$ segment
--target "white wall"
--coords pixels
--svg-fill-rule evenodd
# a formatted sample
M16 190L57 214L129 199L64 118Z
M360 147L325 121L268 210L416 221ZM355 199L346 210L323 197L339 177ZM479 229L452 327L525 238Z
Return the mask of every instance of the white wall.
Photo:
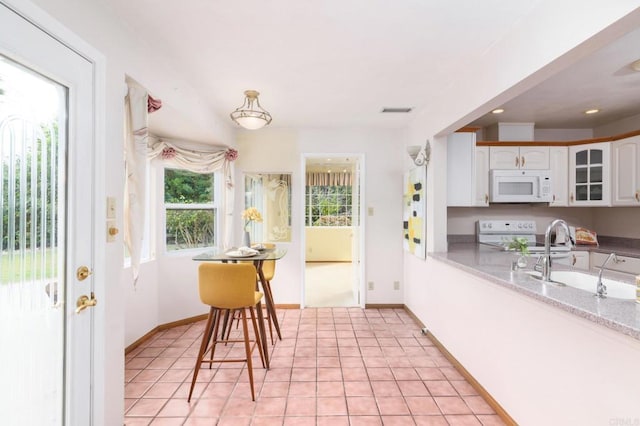
M640 373L637 364L640 354L640 342L636 339L616 332L605 327L477 277L434 259L429 259L430 273L439 278L427 284L424 279L421 291L425 325L520 425L599 425L614 424L615 419L637 419L640 411L638 406Z
M640 129L640 114L639 114L618 121L597 127L593 129L594 137L602 137L613 136L624 133L634 131Z
M613 236L619 237L640 239L640 209L637 207L618 207L614 208L593 208L593 229L597 231L598 235Z
M534 141L568 141L589 139L594 137L592 129L542 129L534 128Z
M353 232L352 227L335 227L324 226L320 227L305 227L305 244L306 262L350 262L352 259L352 238L357 237Z
M402 169L403 159L406 155L403 146L405 138L404 132L395 130L344 129L340 130L310 129L287 130L277 129L264 129L257 132L242 132L238 137L239 158L236 162L236 181L241 182L242 172L292 172L292 242L278 244L288 248L288 253L277 265L277 272L273 287L276 303L300 303L304 263L304 250L302 239L304 218L303 203L304 188L302 155L311 153L344 154L364 154L364 209L373 208L375 215L366 217L365 252L365 281L376 281L375 290L366 292L366 303L383 303L394 304L403 302L402 290L393 290L393 281L400 281L402 289L402 256L401 233L402 211ZM239 212L244 208L242 197L237 196L235 210ZM236 231L236 240L240 239L241 225Z

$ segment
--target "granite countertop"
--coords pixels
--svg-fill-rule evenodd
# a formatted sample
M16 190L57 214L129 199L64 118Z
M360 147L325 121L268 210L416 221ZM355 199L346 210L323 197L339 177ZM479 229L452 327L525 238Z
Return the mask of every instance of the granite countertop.
M633 300L625 300L610 298L601 299L594 297L591 293L571 287L559 287L549 284L545 284L526 273L532 270L534 261L530 261L529 267L525 270L511 271L511 263L514 259L514 254L486 246L473 243L450 243L448 252L439 252L429 253L430 257L442 261L486 280L589 320L640 340L640 305ZM634 285L634 275L606 271L606 278L625 282ZM571 270L568 266L555 264L553 270ZM589 248L609 254L608 247ZM640 257L640 251L631 250L630 253L636 253L635 257ZM629 255L623 250L615 251L621 255Z

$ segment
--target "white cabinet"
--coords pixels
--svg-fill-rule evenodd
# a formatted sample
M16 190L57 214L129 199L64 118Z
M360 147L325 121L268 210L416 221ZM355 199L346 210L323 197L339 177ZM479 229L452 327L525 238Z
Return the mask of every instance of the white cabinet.
M604 273L606 274L606 270L611 270L634 275L640 275L640 258L629 257L625 256L617 256L619 262L617 263L612 261L608 262ZM591 254L592 262L592 266L595 271L599 271L601 266L603 265L610 253L599 253L595 252Z
M541 146L490 146L490 169L515 169L544 170L549 169L549 147Z
M487 147L476 147L475 133L467 132L459 132L451 134L448 138L447 153L447 206L488 206L489 170L489 151Z
M474 205L477 206L489 207L489 147L475 147L475 168L474 179L475 177Z
M611 144L612 170L612 189L611 204L614 206L640 206L640 135L616 141Z
M571 266L573 269L588 270L590 269L590 255L589 251L571 251L568 257L554 259L555 263Z
M610 143L595 143L591 144L569 146L569 206L606 206L610 205L610 188L611 184L610 175Z
M552 199L548 206L552 207L569 206L568 195L569 191L568 176L568 147L565 146L549 147L549 159L551 175L552 195Z

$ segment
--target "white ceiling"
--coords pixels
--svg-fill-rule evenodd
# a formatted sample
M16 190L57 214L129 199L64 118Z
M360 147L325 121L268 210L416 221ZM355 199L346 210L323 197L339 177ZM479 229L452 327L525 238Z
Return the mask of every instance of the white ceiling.
M640 58L640 30L634 30L612 43L553 76L539 85L504 104L505 112L498 115L489 113L470 124L484 126L498 122L535 122L537 128L556 129L560 128L577 129L592 128L635 115L640 114L640 73L631 69L630 64ZM587 115L583 112L593 108L601 110L598 114Z
M406 126L415 114L380 114L382 107L425 107L430 95L452 80L457 68L469 65L477 55L505 36L510 26L522 19L538 1L484 0L427 1L423 0L327 0L311 2L296 0L248 0L238 1L202 0L164 1L150 0L108 0L108 4L128 26L166 57L168 65L174 67L206 100L225 121L230 112L242 103L244 89L259 90L261 105L273 115L272 127L369 127L400 128ZM605 119L638 112L639 73L631 76L624 67L637 49L615 49L586 63L578 74L568 71L504 106L508 110L499 121L533 121L544 127L590 127L594 122L580 121L579 110L595 104L603 109L603 114L591 120ZM638 47L639 35L634 35L633 44ZM163 113L177 113L169 107ZM165 120L155 117L158 126ZM178 111L178 115L188 115L188 111ZM162 92L152 94L162 99Z

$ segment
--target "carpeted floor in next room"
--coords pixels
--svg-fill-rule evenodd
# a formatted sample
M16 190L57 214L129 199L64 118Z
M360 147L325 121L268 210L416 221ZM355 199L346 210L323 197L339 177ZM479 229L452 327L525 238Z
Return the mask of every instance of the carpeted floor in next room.
M504 425L493 410L428 339L420 334L420 328L403 309L318 308L299 310L278 310L284 339L269 346L272 366L268 371L262 368L256 350L254 358L256 401L251 400L245 363L214 364L213 369L203 368L200 372L192 401L187 403L188 391L204 325L204 321L159 332L126 356L125 411L125 425L461 425ZM243 349L236 344L223 349L227 356L232 356Z

